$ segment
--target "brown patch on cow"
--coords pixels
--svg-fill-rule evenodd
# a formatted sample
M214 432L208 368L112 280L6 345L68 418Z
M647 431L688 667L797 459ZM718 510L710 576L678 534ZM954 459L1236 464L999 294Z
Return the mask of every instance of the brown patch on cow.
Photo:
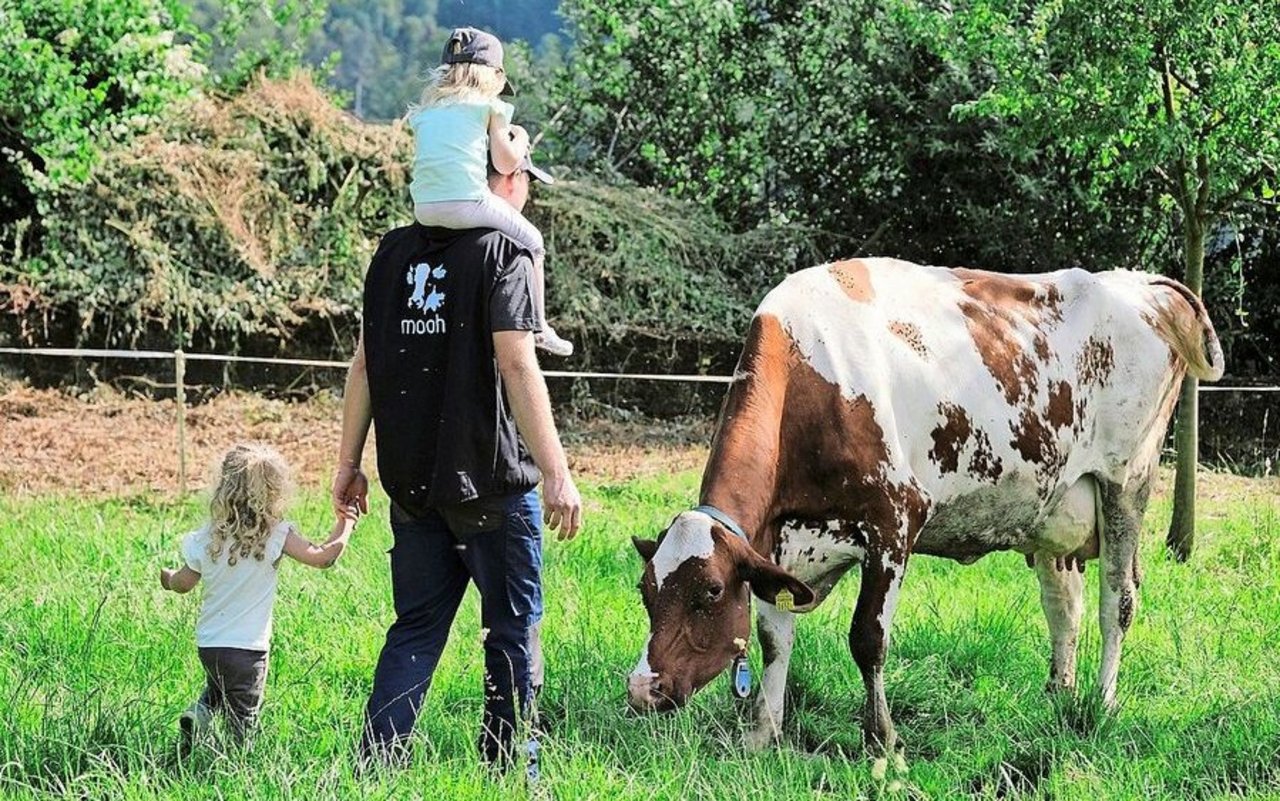
M1051 425L1059 429L1071 427L1074 422L1074 407L1072 401L1072 387L1065 381L1059 381L1050 387L1046 418Z
M1014 437L1010 443L1019 453L1027 463L1035 465L1042 496L1048 496L1054 479L1066 462L1066 458L1045 419L1031 409L1022 409L1017 425L1010 424Z
M889 326L890 332L904 342L922 358L928 358L929 352L923 341L923 336L918 326L913 323L894 321Z
M972 338L985 366L996 381L1010 406L1021 406L1029 403L1035 392L1040 368L1052 355L1046 328L1062 321L1063 294L1056 285L1030 281L1019 277L966 269L958 269L953 272L967 298L960 306Z
M1003 474L1003 467L1001 459L994 454L989 437L985 431L977 429L974 437L976 446L969 463L969 471L972 475L995 484Z
M863 261L854 259L831 263L828 268L831 275L842 288L848 297L857 302L870 302L874 297L874 290L872 289L868 270L866 265Z
M1009 405L1018 406L1031 397L1034 393L1038 373L1036 364L1022 347L1017 334L1017 325L1010 311L972 302L965 302L960 305L971 336L984 364L996 382Z
M1104 387L1115 367L1114 349L1110 341L1092 335L1076 358L1076 371L1080 386L1094 385Z
M974 300L996 307L1007 307L1020 306L1034 311L1034 316L1047 322L1061 322L1063 295L1061 289L1055 284L1038 281L1031 281L1018 276L964 268L957 268L951 271L963 284L962 290Z
M846 398L837 386L828 381L806 362L794 365L781 427L782 456L774 515L860 521L869 537L880 539L871 546L902 559L927 515L928 503L915 481L899 484L887 479L886 470L891 461L890 446L875 415L874 404L864 395Z
M776 546L777 529L783 519L857 521L873 547L902 559L928 514L929 502L914 480L899 484L886 478L891 452L870 400L861 394L850 399L804 360L794 359L787 336L775 319L760 315L754 322L739 368L759 374L751 382L739 381L730 389L703 482L702 502L714 504L736 518L747 530L768 529L752 540L757 552L770 553Z
M933 429L932 436L934 445L929 454L930 459L937 464L943 473L953 473L958 470L960 454L972 434L973 426L966 412L957 405L943 402L938 405L938 410L945 420Z
M725 397L702 481L701 494L703 502L713 504L737 521L751 537L758 550L766 554L774 548L777 526L762 532L775 491L780 447L779 431L791 368L801 360L796 346L777 318L767 314L758 314L752 321L735 373L737 377Z
M1051 352L1048 339L1043 332L1037 331L1033 340L1034 349L1037 357L1041 362L1045 362L1049 359Z
M1049 283L1043 285L1044 294L1043 301L1043 307L1048 316L1056 322L1062 322L1062 304L1064 297L1060 288L1055 284Z

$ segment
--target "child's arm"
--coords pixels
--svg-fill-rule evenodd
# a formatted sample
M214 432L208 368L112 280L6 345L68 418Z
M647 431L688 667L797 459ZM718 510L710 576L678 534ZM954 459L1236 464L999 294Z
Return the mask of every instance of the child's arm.
M527 132L522 126L509 124L499 115L491 114L489 120L490 155L495 168L504 175L514 172L519 166L529 151L529 138Z
M328 540L321 545L314 544L291 528L287 535L284 547L284 553L295 560L312 567L324 569L333 565L344 550L355 524L355 517L344 515L338 517L332 529Z
M195 587L201 578L201 574L184 565L180 570L161 568L160 577L161 584L164 589L180 594L185 594Z

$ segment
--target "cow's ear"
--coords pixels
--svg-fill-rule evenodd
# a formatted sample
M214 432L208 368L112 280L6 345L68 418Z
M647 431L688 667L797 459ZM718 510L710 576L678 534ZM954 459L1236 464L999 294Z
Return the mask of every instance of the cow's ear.
M633 545L638 553L646 563L652 560L658 546L657 540L642 539L633 536L632 541Z
M813 590L805 583L780 567L751 551L746 561L739 568L740 576L749 583L754 594L761 599L772 604L776 603L777 594L784 589L790 592L792 597L791 606L803 607L812 603L815 597Z

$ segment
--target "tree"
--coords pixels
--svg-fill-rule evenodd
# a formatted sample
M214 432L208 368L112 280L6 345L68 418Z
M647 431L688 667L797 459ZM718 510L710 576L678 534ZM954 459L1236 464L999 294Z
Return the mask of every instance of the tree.
M181 11L165 0L0 0L0 135L0 226L35 217L38 186L84 180L105 143L147 128L168 107L191 94L203 71L181 38L192 33Z
M1060 147L1090 171L1096 184L1134 186L1155 178L1161 191L1157 202L1177 214L1182 234L1183 281L1198 294L1202 289L1206 237L1240 202L1272 195L1280 152L1280 4L1236 0L974 0L931 6L930 0L903 0L901 8L957 70L985 72L990 86L975 100L957 108L964 117L1004 120L1006 140L1013 147ZM1182 389L1175 438L1178 454L1173 518L1166 541L1175 558L1186 560L1193 547L1197 446L1197 381L1188 378Z
M1075 264L1114 266L1122 253L1135 260L1159 241L1142 241L1149 214L1126 187L1098 195L1061 151L1000 147L999 120L953 119L950 108L975 96L972 76L950 69L900 19L885 13L886 0L799 3L783 0L730 3L708 0L658 4L636 0L565 0L564 9L576 42L558 91L566 111L553 135L561 159L706 203L740 231L768 222L820 230L828 255L885 254L930 261L1030 272Z

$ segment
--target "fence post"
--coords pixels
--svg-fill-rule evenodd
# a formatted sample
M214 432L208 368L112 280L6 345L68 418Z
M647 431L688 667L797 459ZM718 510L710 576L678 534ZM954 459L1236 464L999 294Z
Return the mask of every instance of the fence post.
M175 369L175 381L177 410L177 438L179 469L179 489L180 497L184 497L187 492L186 459L185 442L185 355L182 349L174 350Z

